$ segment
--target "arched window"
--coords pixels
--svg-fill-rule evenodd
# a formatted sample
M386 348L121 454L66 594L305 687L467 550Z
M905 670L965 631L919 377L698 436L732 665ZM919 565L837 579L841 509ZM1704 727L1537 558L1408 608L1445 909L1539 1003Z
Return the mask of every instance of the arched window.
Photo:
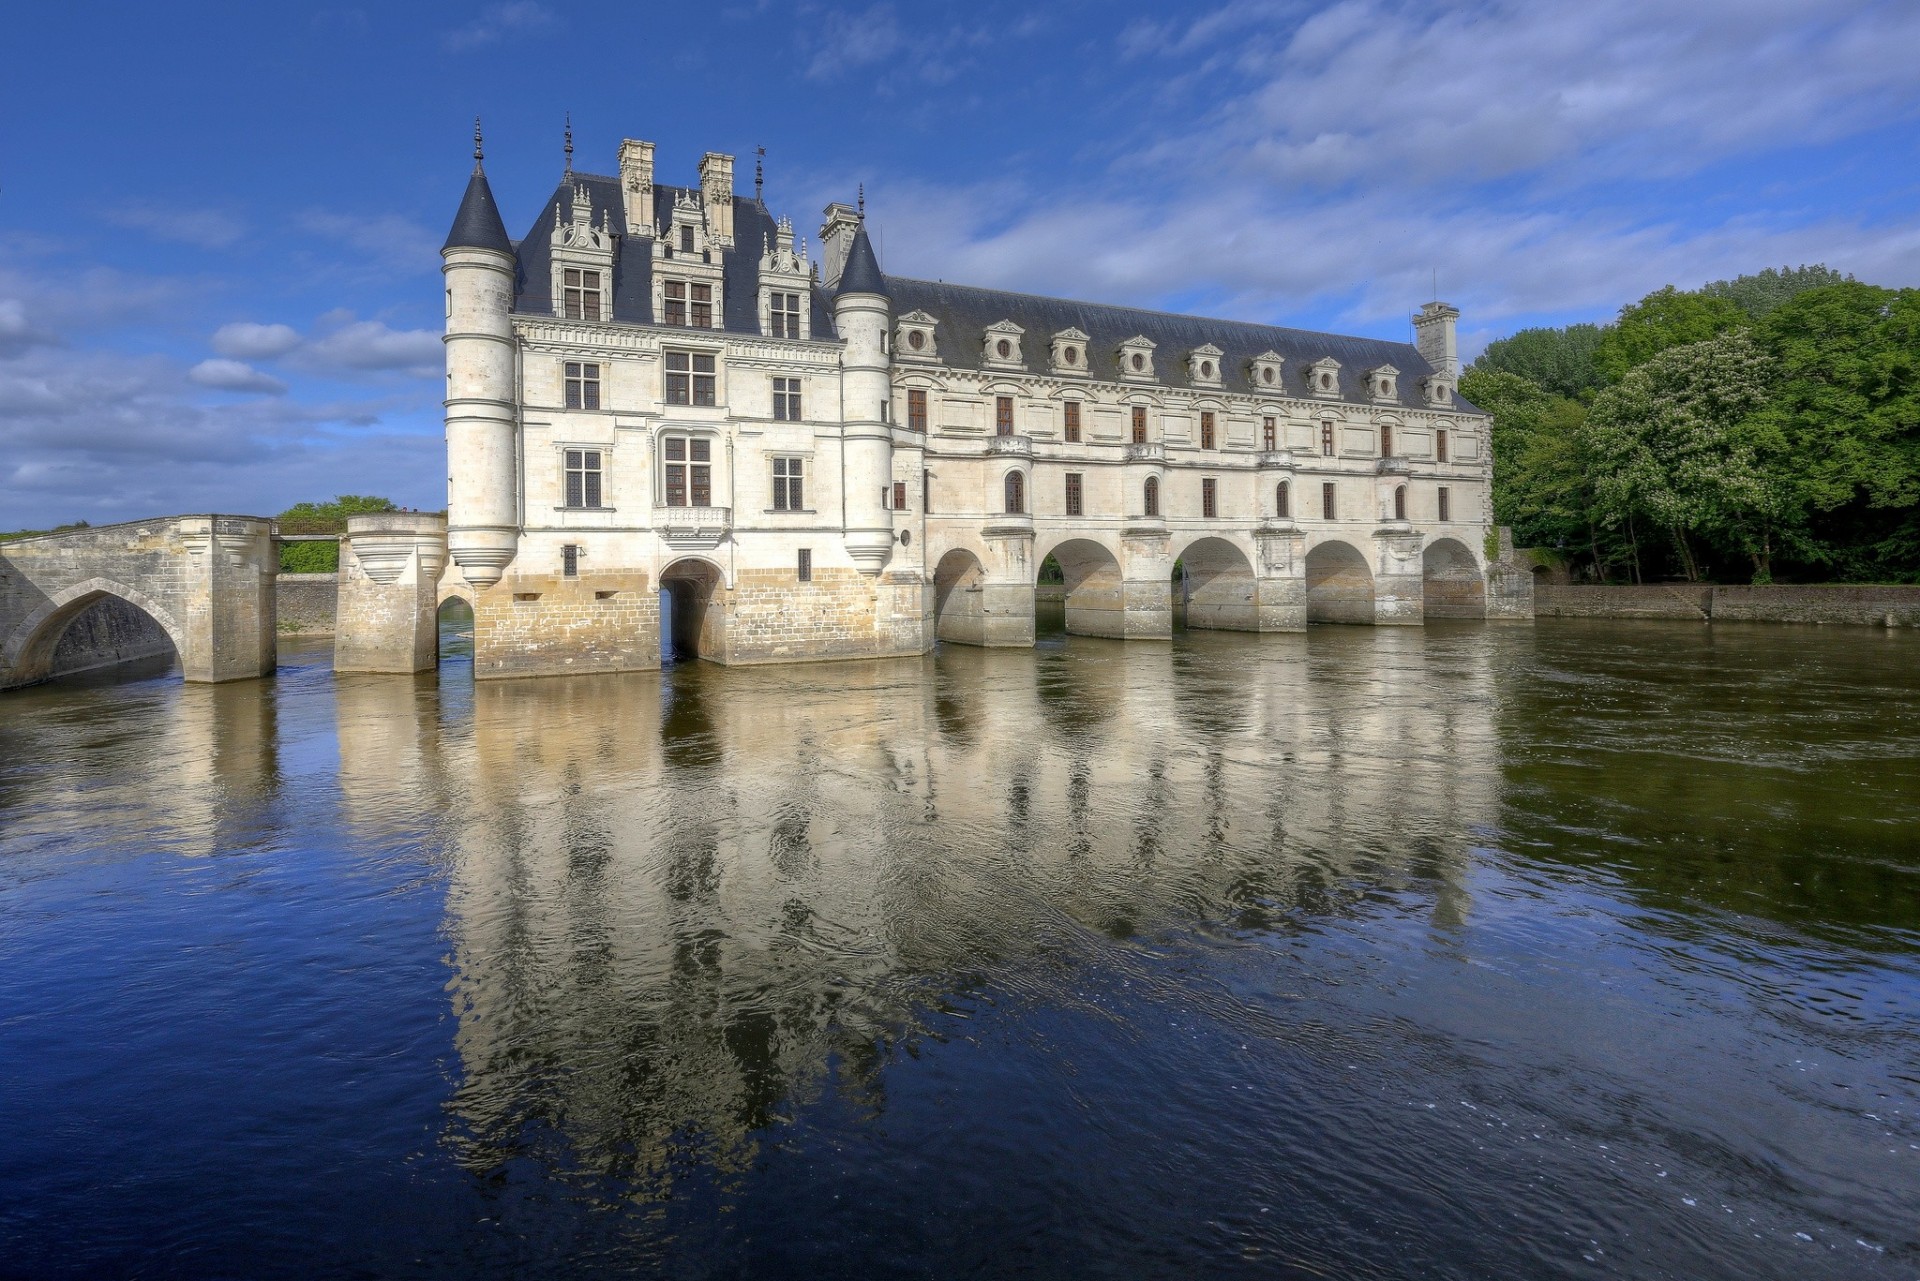
M1406 520L1406 486L1398 486L1394 492L1394 518L1397 522Z
M1150 476L1145 480L1143 488L1143 513L1149 517L1157 517L1159 513L1159 482L1157 477Z
M1290 519L1290 495L1288 481L1279 481L1276 487L1276 517L1282 519Z
M1007 514L1023 514L1025 509L1024 500L1024 477L1021 471L1011 471L1005 477L1005 510Z

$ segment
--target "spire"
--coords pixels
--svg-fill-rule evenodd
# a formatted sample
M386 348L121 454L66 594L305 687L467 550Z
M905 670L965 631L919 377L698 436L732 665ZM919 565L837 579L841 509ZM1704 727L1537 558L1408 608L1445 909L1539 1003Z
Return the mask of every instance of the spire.
M481 248L511 254L512 247L482 167L483 151L479 119L475 118L475 165L453 225L442 250L456 248Z
M763 195L764 173L764 157L766 153L764 146L756 146L755 184L755 201L764 207Z
M570 110L565 117L564 151L565 161L565 174L570 178L573 172L572 167L572 157L574 149L570 115Z
M858 214L861 220L864 220L865 205L864 192L864 184L863 182L858 185L857 208Z
M863 221L856 227L836 289L836 297L852 293L876 294L884 298L889 295Z

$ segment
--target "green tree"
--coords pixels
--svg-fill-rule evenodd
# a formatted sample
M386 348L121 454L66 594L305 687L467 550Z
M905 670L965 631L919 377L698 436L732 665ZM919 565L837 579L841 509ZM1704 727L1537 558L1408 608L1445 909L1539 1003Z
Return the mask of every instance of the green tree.
M1617 527L1640 520L1667 533L1688 581L1699 581L1705 572L1698 543L1741 551L1751 558L1756 582L1769 578L1772 548L1792 510L1791 484L1786 481L1789 459L1773 432L1755 428L1755 413L1766 405L1775 367L1772 357L1745 332L1735 332L1667 349L1632 370L1595 399L1583 431L1583 454L1601 522Z
M1603 330L1594 352L1593 361L1606 379L1613 383L1668 349L1707 340L1747 324L1747 314L1730 299L1686 292L1668 286L1622 308L1616 323Z
M1576 400L1549 392L1531 380L1511 373L1485 369L1478 362L1461 377L1461 395L1493 416L1494 515L1496 523L1511 526L1518 546L1550 548L1572 560L1590 560L1597 575L1608 578L1612 566L1629 561L1626 537L1594 522L1592 487L1580 455L1581 429L1588 411Z
M1791 298L1808 290L1852 281L1852 277L1819 264L1811 266L1768 268L1758 273L1739 276L1731 280L1710 282L1698 291L1701 295L1726 299L1733 302L1752 319L1764 317Z
M305 502L297 503L277 516L282 533L345 533L347 516L368 513L388 512L399 510L391 500L381 497L357 495L340 495L328 502L319 503Z
M1520 375L1549 393L1576 398L1590 395L1606 382L1594 360L1603 330L1595 324L1577 324L1559 328L1528 328L1490 343L1474 363L1473 369Z

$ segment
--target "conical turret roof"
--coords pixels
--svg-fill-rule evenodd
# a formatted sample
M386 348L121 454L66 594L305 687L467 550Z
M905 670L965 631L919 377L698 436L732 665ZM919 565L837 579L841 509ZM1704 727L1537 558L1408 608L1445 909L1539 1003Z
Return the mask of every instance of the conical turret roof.
M511 254L512 246L483 170L476 164L458 212L443 248L482 248Z
M887 289L863 221L857 227L836 290L836 296L852 293L863 293L887 296Z

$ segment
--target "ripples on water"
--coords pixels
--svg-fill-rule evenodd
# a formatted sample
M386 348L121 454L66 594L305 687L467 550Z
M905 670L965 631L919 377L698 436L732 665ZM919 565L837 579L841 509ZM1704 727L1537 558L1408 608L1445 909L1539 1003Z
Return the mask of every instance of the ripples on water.
M1917 641L1876 631L1545 622L1534 628L1316 629L1304 637L1182 636L1170 647L1054 637L1032 652L947 651L906 661L474 684L458 655L434 678L332 677L323 651L290 651L277 681L189 687L168 676L40 687L0 701L0 1276L899 1275L1434 1277L1910 1277L1920 1274L1920 859Z

